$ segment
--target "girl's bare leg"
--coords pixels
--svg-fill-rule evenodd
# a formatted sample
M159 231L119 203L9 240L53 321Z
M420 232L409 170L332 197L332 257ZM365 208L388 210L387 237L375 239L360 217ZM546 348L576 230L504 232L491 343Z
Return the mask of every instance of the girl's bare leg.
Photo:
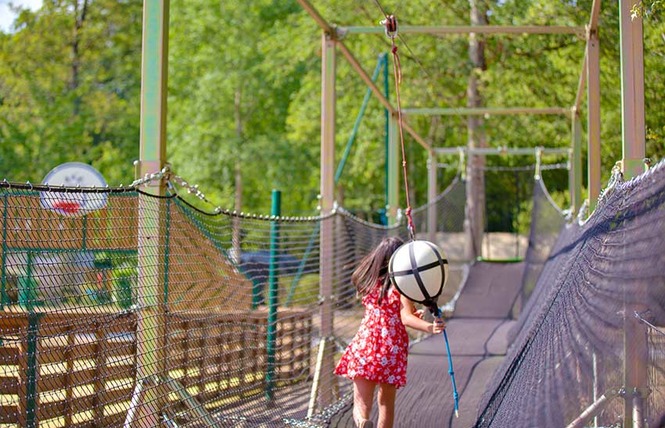
M396 388L394 385L386 384L379 384L378 401L379 410L378 427L376 428L392 428L394 423L395 408Z
M362 378L356 378L354 381L354 409L353 411L354 421L357 426L362 426L363 422L370 419L370 417L376 385L376 383Z

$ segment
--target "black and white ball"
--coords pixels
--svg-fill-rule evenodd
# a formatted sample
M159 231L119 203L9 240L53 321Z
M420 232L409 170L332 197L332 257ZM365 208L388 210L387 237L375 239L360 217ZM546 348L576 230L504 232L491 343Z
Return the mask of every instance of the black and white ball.
M389 274L392 282L401 294L413 301L431 306L436 303L436 299L441 293L448 279L448 263L445 253L436 245L428 241L420 240L414 240L399 247L392 256L389 262Z

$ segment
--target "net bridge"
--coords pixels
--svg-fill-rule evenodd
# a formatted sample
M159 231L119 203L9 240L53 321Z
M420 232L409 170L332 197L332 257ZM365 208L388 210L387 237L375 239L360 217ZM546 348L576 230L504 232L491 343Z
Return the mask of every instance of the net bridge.
M405 225L383 226L359 217L339 206L330 216L288 217L202 209L181 194L176 181L166 197L153 197L133 187L97 189L38 186L0 182L0 216L2 223L0 310L0 422L1 426L144 427L268 427L277 426L350 427L353 384L332 374L333 365L355 333L364 313L349 278L357 262L386 235L407 238ZM435 200L436 240L450 260L450 277L439 302L445 314L459 392L460 417L456 419L443 337L412 335L407 386L398 392L396 426L506 427L549 426L658 426L665 411L665 269L663 245L665 169L661 162L639 177L625 182L619 176L605 189L591 217L571 219L555 205L542 179L532 179L531 229L519 256L464 260L465 179L457 176ZM61 213L45 208L44 200L103 200L103 208L89 213ZM332 226L333 254L321 263L320 230L324 222ZM322 268L331 270L334 285L328 294L319 287ZM427 224L431 205L414 209L415 224ZM332 335L321 334L331 320ZM147 214L155 223L140 221Z

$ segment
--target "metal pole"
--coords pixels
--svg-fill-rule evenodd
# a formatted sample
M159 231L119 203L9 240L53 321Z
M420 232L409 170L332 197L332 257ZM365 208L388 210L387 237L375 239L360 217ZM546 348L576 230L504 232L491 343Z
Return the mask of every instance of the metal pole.
M577 215L582 205L582 140L581 142L582 131L581 124L578 112L574 111L572 118L571 129L572 127L572 137L570 153L569 157L571 164L569 171L569 183L571 198L571 205L573 209L573 214Z
M7 287L6 268L6 254L8 246L7 245L7 221L8 199L8 195L6 192L3 196L3 222L2 237L1 278L0 310L4 310L5 306L9 304L9 299L6 288Z
M436 155L431 149L428 153L427 169L428 167L428 198L427 221L428 238L430 242L436 243L437 235L437 207L435 203L437 195L437 170Z
M453 154L457 155L463 152L469 155L527 155L531 156L535 154L535 148L512 148L503 146L499 147L472 148L461 146L456 147L432 148L433 151L438 154ZM550 154L568 155L570 149L564 148L553 148L539 147L541 154L545 155Z
M612 398L616 397L618 393L615 391L609 391L602 395L594 402L588 407L574 420L569 424L568 424L566 428L582 428L587 426L588 422L592 419L605 408L605 407Z
M138 304L141 309L137 314L137 387L135 394L137 408L129 411L125 426L158 426L161 401L153 387L140 388L142 381L165 372L166 306L163 299L164 287L164 238L161 234L161 227L164 222L164 210L158 196L165 195L165 182L161 180L143 184L139 195L138 228ZM143 15L140 150L139 177L162 170L165 164L166 152L166 115L169 7L169 0L144 1Z
M622 111L623 170L624 175L628 180L644 172L645 144L644 82L643 47L643 39L642 18L638 16L631 16L631 10L640 1L636 0L620 0L620 7L621 69Z
M577 90L574 104L572 110L573 115L578 114L581 108L582 99L584 91L586 85L587 69L587 50L585 49L583 61Z
M389 128L388 159L387 157L388 171L387 175L388 183L388 203L386 207L389 225L395 224L397 220L397 213L399 205L399 161L398 140L399 136L396 118L391 114L389 121Z
M593 392L592 390L594 402L598 400L599 386L598 369L598 365L597 356L596 352L593 352L592 357L592 362L593 384ZM598 427L598 419L597 415L594 415L593 420L593 427L596 428Z
M385 123L384 148L384 171L385 193L385 214L386 220L385 225L389 224L388 215L388 208L390 205L389 181L390 165L389 161L390 157L390 121L391 113L388 108L384 108ZM384 85L384 94L386 99L389 99L390 90L389 89L389 71L387 55L384 59L383 79Z
M568 116L571 109L562 107L537 108L521 107L479 107L457 108L435 108L403 108L402 112L406 115L447 116L475 116L498 115L516 115L520 114L541 115L561 115Z
M399 27L399 32L406 34L434 34L438 35L449 34L453 35L474 33L480 34L570 34L584 36L584 27L576 26L535 26L531 25L521 26L505 26L489 25L480 27L476 26L412 26L407 25ZM359 34L383 34L386 28L382 26L366 27L368 26L349 26L347 27L339 27L337 31L340 35Z
M639 0L620 0L621 69L622 111L623 172L627 180L643 173L645 152L644 84L642 19L638 16L632 17L630 12ZM646 393L648 382L647 362L648 358L647 328L632 315L641 308L630 302L645 301L645 296L636 296L628 284L624 284L625 290L624 319L624 387L626 393L624 397L624 428L640 427L641 423L636 418L640 416L642 394Z
M336 81L336 42L330 33L324 33L322 37L322 84L321 149L321 214L324 218L321 222L320 249L320 294L323 300L320 310L321 320L321 336L328 344L327 338L332 337L334 316L333 311L333 266L330 262L333 258L334 243L333 238L333 217L327 217L333 212L334 204L334 160L336 101L335 85ZM323 367L321 378L321 385L332 385L334 364L332 350L327 348L323 361ZM332 403L331 388L323 388L319 394L319 403L324 407Z
M278 269L279 247L279 222L275 219L281 215L281 192L278 190L272 190L272 200L271 215L273 219L270 224L270 251L269 274L269 298L268 303L269 307L267 325L267 343L266 347L267 353L266 388L266 399L273 400L274 396L275 355L276 351L278 294Z
M37 407L39 394L38 387L39 372L38 359L38 334L40 318L43 314L34 313L32 298L28 304L29 313L28 317L27 344L26 356L27 360L27 371L26 376L27 380L26 391L26 426L29 428L36 428L39 424Z
M588 125L588 187L589 209L591 213L595 209L601 189L601 152L600 129L601 124L600 119L600 77L599 44L598 34L596 30L590 29L587 42L587 79Z

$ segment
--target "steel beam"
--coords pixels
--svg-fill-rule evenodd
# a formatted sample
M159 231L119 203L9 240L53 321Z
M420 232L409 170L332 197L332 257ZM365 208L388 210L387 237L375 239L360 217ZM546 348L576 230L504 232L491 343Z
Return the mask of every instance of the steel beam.
M570 108L558 107L537 108L525 107L479 107L477 108L406 108L402 109L403 114L408 115L448 116L466 116L507 115L527 114L536 115L570 115Z
M631 17L631 10L638 0L620 0L621 74L622 108L623 173L626 178L632 178L644 172L645 144L644 80L643 47L643 38L642 17Z
M165 354L167 297L164 291L164 236L162 232L165 220L164 208L159 197L165 194L166 182L161 179L141 185L142 193L138 195L138 273L137 302L140 309L137 313L137 386L134 391L131 410L126 418L125 426L130 428L147 425L156 426L160 423L159 412L163 400L154 392L154 386L144 390L139 386L148 379L162 375L166 370ZM141 86L140 143L140 160L138 164L138 178L161 171L166 162L166 122L168 53L169 0L144 2L143 13L143 24Z
M457 35L462 35L474 33L479 34L568 34L584 36L585 28L577 26L537 26L533 25L519 26L499 26L495 25L471 26L414 26L402 25L398 27L400 33L409 34ZM348 26L337 28L338 33L344 36L354 34L381 34L385 32L385 28L382 26Z
M571 163L569 171L569 181L571 204L574 214L578 213L582 205L582 131L581 122L577 111L573 111L571 123L571 146L569 158Z
M601 128L600 111L600 74L599 41L597 31L591 31L587 43L586 55L587 59L587 100L588 104L587 115L588 153L588 189L589 209L591 213L595 209L601 189L601 149L600 132Z
M336 97L335 85L336 81L336 41L325 31L322 35L322 87L321 116L321 177L320 190L321 198L320 202L321 214L324 218L321 222L320 243L320 294L323 299L320 308L321 323L320 332L322 340L333 336L333 265L329 262L334 259L334 246L333 225L334 217L329 216L334 208L334 159L335 137ZM323 362L323 370L320 381L325 385L332 385L333 380L333 362L332 355L325 355ZM319 403L323 408L332 403L331 388L322 388L319 392Z
M470 148L462 146L456 147L432 148L433 152L439 154L454 154L459 155L460 152L464 152L469 155L536 155L537 151L539 151L543 154L569 154L569 148L546 148L542 147L526 148L511 148L503 146L502 147L486 148Z

